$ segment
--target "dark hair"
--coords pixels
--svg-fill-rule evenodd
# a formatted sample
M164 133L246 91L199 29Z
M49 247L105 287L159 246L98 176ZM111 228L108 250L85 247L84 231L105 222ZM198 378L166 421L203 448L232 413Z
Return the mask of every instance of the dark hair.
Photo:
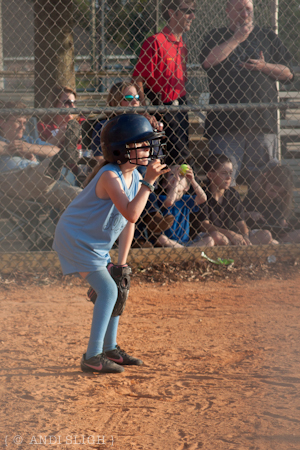
M77 95L76 90L69 86L55 85L50 89L50 92L45 102L44 107L47 108L51 108L56 107L58 102L59 102L60 98L63 93L68 93L73 94L76 99Z
M1 101L0 104L0 108L3 109L24 109L27 107L26 104L20 101L11 101L5 102ZM8 120L9 118L14 117L20 116L20 114L17 114L13 113L9 115L7 115L1 114L1 109L0 111L0 119L4 120Z
M161 7L162 12L162 16L165 21L168 22L170 18L168 11L169 10L171 9L175 11L178 11L180 6L182 2L182 0L163 0ZM196 1L192 0L187 0L183 3L185 3L188 5L194 5Z
M76 90L69 86L63 86L58 84L53 86L50 90L50 92L44 103L44 108L56 108L59 101L63 93L72 94L73 94L76 99L77 95ZM47 113L41 118L43 122L48 123L53 121L53 115Z
M211 155L206 161L203 166L205 173L218 170L221 165L225 163L232 163L231 159L228 156L224 154L213 154L215 155Z
M110 163L109 162L105 160L103 161L97 163L99 164L96 164L91 173L88 175L83 184L83 187L86 187L93 179L102 167Z
M252 189L256 191L258 196L262 198L266 197L267 185L279 186L283 188L283 192L278 200L280 204L281 210L284 215L288 216L292 208L293 192L294 187L293 182L293 177L292 172L288 166L278 164L266 169L255 181L252 186Z

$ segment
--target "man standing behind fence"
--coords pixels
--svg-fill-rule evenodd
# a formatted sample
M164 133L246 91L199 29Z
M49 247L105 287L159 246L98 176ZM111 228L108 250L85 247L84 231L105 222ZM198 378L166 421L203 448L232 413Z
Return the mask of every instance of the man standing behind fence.
M277 102L277 92L276 81L287 82L293 80L293 74L288 66L292 57L276 34L271 29L261 28L253 23L253 4L251 0L228 0L226 10L229 26L211 30L209 35L205 37L200 56L200 61L208 76L210 93L210 104L247 103L266 103ZM213 112L208 112L205 126L206 136L210 138L210 150L214 153L225 153L233 162L234 169L233 178L237 178L243 163L246 181L250 183L258 174L261 169L271 160L277 157L277 116L276 109L262 109L258 108L253 110L240 110Z
M160 32L146 39L143 44L139 58L133 74L133 80L137 85L142 106L146 104L145 99L146 95L153 105L160 105L160 104L177 106L186 104L186 91L185 86L187 78L187 48L182 38L182 33L190 30L191 23L195 17L194 1L190 0L183 1L179 0L163 0L162 7L162 14L168 25ZM164 125L164 130L168 139L167 144L167 156L166 161L168 165L175 162L179 164L185 161L189 161L190 156L188 146L189 141L188 134L188 114L179 111L174 113L167 113L163 115Z

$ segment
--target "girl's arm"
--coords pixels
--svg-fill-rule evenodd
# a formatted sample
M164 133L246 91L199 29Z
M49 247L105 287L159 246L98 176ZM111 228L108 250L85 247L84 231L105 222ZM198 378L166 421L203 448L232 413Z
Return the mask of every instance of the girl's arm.
M119 237L119 244L118 261L118 265L122 265L126 264L127 259L133 238L135 229L135 225L133 223L129 222L128 222L126 226L121 233Z
M241 234L248 245L251 245L251 243L249 239L249 230L247 226L245 221L243 220L238 222L237 221L236 225Z
M166 188L166 200L164 201L164 205L167 209L168 208L175 204L177 200L178 202L187 191L189 187L188 183L186 181L179 173L180 167L179 167L172 173L174 174L171 173L168 179L168 184Z
M150 192L149 188L142 184L137 194L132 201L130 201L123 189L119 177L115 172L107 171L102 174L97 183L96 188L96 194L99 198L106 199L110 198L118 210L129 222L134 223L137 221L146 205ZM165 164L161 164L160 160L154 160L149 163L144 179L144 180L153 185L155 181L160 175L169 171Z
M186 178L190 181L191 185L193 188L196 195L195 202L198 205L203 203L206 202L207 198L207 197L204 191L200 186L195 179L193 170L192 170L190 166L188 170L186 173Z

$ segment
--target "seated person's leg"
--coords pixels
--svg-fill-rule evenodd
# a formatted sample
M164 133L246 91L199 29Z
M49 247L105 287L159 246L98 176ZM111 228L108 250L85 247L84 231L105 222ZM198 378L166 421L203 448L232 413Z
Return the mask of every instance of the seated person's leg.
M251 230L249 234L249 238L252 245L267 245L271 243L272 243L273 240L271 232L267 230L263 230L256 229L252 230Z
M51 205L54 208L62 213L67 207L77 196L82 190L81 188L74 186L69 185L69 184L62 181L57 181L49 191L43 195L38 197L38 201L40 201L43 203Z
M25 168L17 171L9 171L1 174L0 181L0 189L8 196L12 198L16 197L25 200L35 200L42 194L47 192L56 182L53 178L44 175L48 167L50 159L48 158L42 162L34 166L29 165Z
M280 239L280 242L283 243L300 243L300 230L295 230L289 232Z
M189 242L187 246L190 247L213 247L215 244L214 239L208 234L204 232L202 232L191 241Z
M213 231L215 232L210 233L210 235L213 239L216 246L226 246L230 245L230 241L229 240L226 236L221 233L217 231Z
M162 232L162 234L158 236L155 246L160 247L166 247L179 248L183 248L184 246L180 244L176 241L169 238L164 234Z

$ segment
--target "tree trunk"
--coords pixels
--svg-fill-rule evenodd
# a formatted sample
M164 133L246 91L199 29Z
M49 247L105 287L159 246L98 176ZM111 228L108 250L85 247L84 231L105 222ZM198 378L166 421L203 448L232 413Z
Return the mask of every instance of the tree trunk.
M55 84L66 85L75 88L74 52L73 31L73 0L35 0L34 7L35 16L34 21L35 34L34 39L35 69L35 107L42 107L51 89Z

